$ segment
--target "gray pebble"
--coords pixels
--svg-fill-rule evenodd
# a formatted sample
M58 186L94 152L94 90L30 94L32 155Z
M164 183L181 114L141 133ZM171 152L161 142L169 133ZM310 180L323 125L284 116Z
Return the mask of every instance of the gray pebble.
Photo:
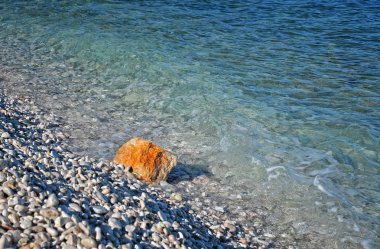
M55 194L51 194L51 196L50 194L45 205L45 207L57 207L59 205L59 201L56 195Z
M11 196L14 194L14 191L8 187L3 187L2 190L6 195Z
M51 227L47 227L46 230L52 237L56 237L58 234L57 230Z
M23 229L27 229L31 227L32 225L32 219L31 221L30 217L22 217L20 221L20 227Z
M8 139L6 138L10 138L10 134L7 132L3 132L1 136L1 138Z
M214 209L219 212L224 212L225 211L223 207L217 206L215 206Z
M98 214L104 214L108 212L109 211L105 208L101 206L93 206L92 208L95 213Z
M121 229L122 227L121 223L120 222L120 221L115 218L109 218L108 223L111 228L116 229Z

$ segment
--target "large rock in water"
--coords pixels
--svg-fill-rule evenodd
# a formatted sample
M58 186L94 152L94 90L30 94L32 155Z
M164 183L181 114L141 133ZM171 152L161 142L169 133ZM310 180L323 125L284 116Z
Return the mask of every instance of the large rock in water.
M149 183L158 182L162 180L166 180L169 173L176 163L176 158L172 155L161 148L154 144L150 141L139 138L134 138L121 146L113 160L114 163L121 164L126 167L131 167L133 174L140 180Z

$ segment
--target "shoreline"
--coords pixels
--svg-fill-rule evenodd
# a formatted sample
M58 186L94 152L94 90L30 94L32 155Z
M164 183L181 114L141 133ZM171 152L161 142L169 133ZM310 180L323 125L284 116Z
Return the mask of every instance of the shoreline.
M67 149L68 136L59 131L62 124L55 116L47 113L32 103L31 99L23 97L13 97L0 91L2 132L1 144L2 172L7 181L2 181L4 198L1 203L1 210L13 218L3 217L6 225L15 230L3 231L0 243L11 243L17 241L24 244L17 247L28 245L37 241L46 245L61 246L69 249L68 240L73 243L73 235L66 234L63 225L71 224L69 231L79 230L83 236L77 236L77 244L96 243L98 249L111 242L117 247L134 243L146 243L154 247L157 242L168 242L169 247L193 246L208 247L212 246L258 248L293 248L290 244L280 239L259 222L249 225L243 224L242 220L249 221L254 215L258 221L266 215L253 212L248 214L240 213L241 220L234 218L229 207L221 206L211 196L217 192L218 184L210 178L203 175L195 176L190 182L175 174L169 176L174 184L164 182L155 186L147 186L132 177L121 168L109 162L75 155ZM41 209L54 208L57 217L53 220L46 217L41 218ZM100 238L110 234L107 228L112 224L115 233L107 243ZM205 191L197 195L195 183L206 186L212 191ZM4 132L5 127L14 122L21 126ZM105 217L98 216L95 206L109 207L101 211ZM130 215L129 210L133 210L136 215L132 223ZM4 193L4 184L11 181L13 189L6 186ZM157 224L163 223L161 234L157 230ZM35 137L20 136L28 131ZM122 235L122 229L132 237L128 238ZM37 192L32 193L32 188L38 188ZM127 227L137 233L126 231ZM148 222L137 222L136 220L147 220ZM242 197L235 196L236 202ZM30 172L29 176L25 173L26 169ZM67 222L62 225L61 218ZM21 192L21 197L14 196ZM33 177L40 181L34 182ZM177 173L182 170L177 167ZM108 216L108 221L102 220ZM97 194L92 193L95 188ZM51 206L52 199L55 204ZM61 189L66 187L68 191ZM185 232L180 234L181 229Z

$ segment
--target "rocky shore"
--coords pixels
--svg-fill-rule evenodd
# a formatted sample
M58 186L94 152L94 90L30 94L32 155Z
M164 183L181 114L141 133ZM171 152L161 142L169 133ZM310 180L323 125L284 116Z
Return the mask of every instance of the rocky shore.
M279 240L260 223L260 216L264 215L257 212L239 212L238 204L242 197L238 195L230 197L236 204L233 212L230 207L220 206L209 196L217 193L212 181L202 174L190 181L185 168L180 165L169 178L170 183L164 182L157 185L146 185L136 179L122 167L104 160L78 156L68 150L68 138L60 129L61 121L52 114L46 113L34 104L32 100L25 97L7 96L0 90L0 248L228 248L294 248L289 244ZM204 189L193 189L196 182L200 186L204 181Z

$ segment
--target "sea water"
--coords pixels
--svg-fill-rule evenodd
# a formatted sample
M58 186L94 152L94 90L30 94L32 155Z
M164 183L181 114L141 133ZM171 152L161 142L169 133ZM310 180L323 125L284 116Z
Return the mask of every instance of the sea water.
M175 153L180 163L189 167L202 167L224 184L232 186L251 197L245 208L265 206L279 230L290 232L305 247L327 240L329 248L380 248L380 202L380 3L376 1L304 1L299 0L277 1L139 1L96 0L90 1L5 1L0 1L0 85L16 93L30 93L40 103L62 117L73 140L72 147L76 152L109 159L126 139L136 136L141 136L152 140Z

